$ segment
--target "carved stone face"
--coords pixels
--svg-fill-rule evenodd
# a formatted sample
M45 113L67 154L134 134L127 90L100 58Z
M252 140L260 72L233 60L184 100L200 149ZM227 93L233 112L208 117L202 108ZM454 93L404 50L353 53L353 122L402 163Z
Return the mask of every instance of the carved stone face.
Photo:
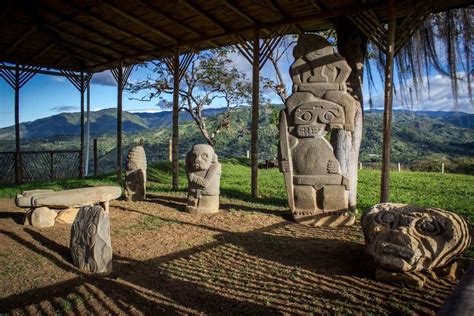
M365 237L368 254L373 256L376 262L386 269L405 272L414 271L430 270L444 265L453 257L467 248L471 241L468 223L459 215L436 208L424 208L411 205L385 203L376 205L367 213L363 215L361 222Z
M213 148L209 145L202 144L200 145L195 145L192 150L189 163L191 168L195 171L208 170L211 165L213 158L215 154Z

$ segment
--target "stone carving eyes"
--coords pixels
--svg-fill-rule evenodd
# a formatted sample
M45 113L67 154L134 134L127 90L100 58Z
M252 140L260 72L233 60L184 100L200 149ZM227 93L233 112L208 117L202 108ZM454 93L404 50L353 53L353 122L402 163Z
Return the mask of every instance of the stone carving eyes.
M425 235L429 235L433 236L440 235L444 230L444 229L440 222L435 218L423 218L419 220L418 220L416 224L416 228L418 232Z
M378 223L388 227L393 228L398 224L398 215L394 213L386 211L385 211L378 213L376 220Z
M310 121L312 118L312 113L308 111L307 111L303 113L301 117L302 120L306 121Z

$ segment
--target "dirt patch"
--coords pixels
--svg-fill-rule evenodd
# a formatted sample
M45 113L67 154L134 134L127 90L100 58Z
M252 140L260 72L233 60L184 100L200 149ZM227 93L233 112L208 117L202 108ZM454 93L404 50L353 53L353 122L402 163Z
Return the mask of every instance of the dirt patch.
M409 313L434 314L455 285L449 282L436 283L430 282L421 290L401 288L373 281L373 267L364 252L363 238L358 222L354 227L337 229L311 228L288 221L285 210L234 200L222 199L223 212L215 215L193 215L184 213L184 195L152 195L146 202L113 201L110 210L114 256L114 272L106 277L83 274L70 263L69 250L70 225L58 224L48 229L36 229L20 225L23 211L16 208L12 200L0 200L0 311L15 314L27 313L106 314L207 313L323 313L404 314Z

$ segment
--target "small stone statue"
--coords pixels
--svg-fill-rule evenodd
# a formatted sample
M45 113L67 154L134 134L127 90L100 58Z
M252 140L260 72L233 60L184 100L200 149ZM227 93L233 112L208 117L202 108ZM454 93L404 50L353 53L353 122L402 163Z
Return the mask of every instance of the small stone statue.
M385 269L392 271L407 272L430 271L436 268L445 266L453 257L461 253L470 246L471 239L468 222L462 216L437 208L426 208L412 205L389 203L383 203L374 206L362 216L361 223L364 232L367 252L374 258L376 263Z
M221 164L218 162L217 157L212 146L205 144L200 144L198 145L194 145L191 151L189 151L186 157L186 171L188 179L188 204L185 210L191 213L215 213L219 211L219 194L221 170Z
M280 148L279 153L280 171L284 173L288 202L294 219L298 222L315 226L333 226L352 225L356 218L348 209L348 198L349 180L341 174L340 164L335 156L332 147L326 138L327 133L334 129L352 130L354 126L355 100L347 92L345 83L351 70L346 62L323 37L316 35L301 35L293 51L295 62L291 65L290 72L293 82L293 94L286 100L285 109L280 112Z
M125 197L127 201L137 201L144 200L146 195L146 184L147 176L146 174L147 164L145 151L143 146L133 146L128 154L127 161L126 169L125 188Z
M80 209L72 226L71 230L70 251L73 263L77 267L82 271L97 274L107 274L112 272L112 250L110 234L110 226L108 213L98 204L93 206L85 206Z

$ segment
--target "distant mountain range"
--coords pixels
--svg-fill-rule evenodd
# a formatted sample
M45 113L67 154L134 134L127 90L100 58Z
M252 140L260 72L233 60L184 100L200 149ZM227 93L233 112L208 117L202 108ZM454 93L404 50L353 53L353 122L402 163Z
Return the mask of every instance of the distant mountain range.
M62 113L48 117L39 119L33 121L20 124L21 138L25 140L40 139L55 136L76 136L80 134L80 113ZM122 128L124 133L131 133L166 127L170 125L172 121L172 111L165 111L154 113L133 113L124 111L122 117ZM115 132L117 127L117 114L116 109L111 108L90 113L91 124L90 125L92 135L99 135L107 133ZM0 140L12 140L15 136L15 130L14 125L0 129ZM226 110L225 109L205 109L205 116L212 116ZM180 114L180 122L190 121L192 118L186 111Z
M474 115L460 112L443 112L394 110L393 131L392 162L410 163L428 155L440 155L444 157L474 157ZM24 150L59 149L79 148L80 113L63 113L53 116L21 124L22 145ZM166 159L168 154L168 145L171 132L172 115L170 110L156 113L123 113L124 156L128 147L144 138L149 161ZM235 110L232 114L230 127L218 134L215 148L220 157L244 156L250 147L250 137L251 119L249 107ZM91 138L99 138L100 154L110 160L115 159L116 109L107 109L91 113ZM383 113L379 110L371 110L364 113L364 128L361 152L361 161L380 161L382 144L382 123ZM274 106L262 107L259 130L259 159L267 159L275 157L278 143L278 113L282 106ZM184 157L185 153L193 144L205 141L188 113L184 112L180 114L180 156ZM14 150L14 126L0 129L0 151ZM213 127L225 109L208 109L203 112L207 118L207 125Z

